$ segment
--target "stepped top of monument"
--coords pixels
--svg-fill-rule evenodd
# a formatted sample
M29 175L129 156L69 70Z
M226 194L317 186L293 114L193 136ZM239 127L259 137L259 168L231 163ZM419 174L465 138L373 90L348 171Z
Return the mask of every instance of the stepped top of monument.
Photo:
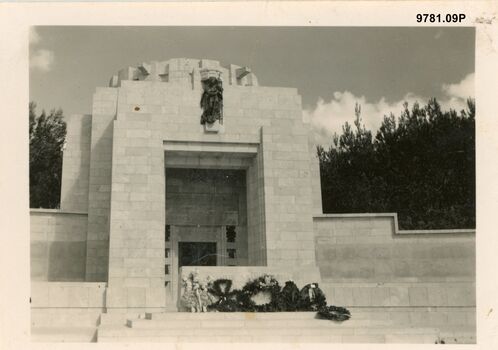
M244 86L258 86L257 77L251 72L250 68L232 64L226 65L222 65L219 61L206 59L176 58L163 61L151 61L141 63L121 69L118 73L111 78L109 85L111 87L117 87L121 85L121 81L127 80L138 81L152 81L169 83L186 84L194 85L194 81L199 81L208 76L216 75L222 79L224 84Z

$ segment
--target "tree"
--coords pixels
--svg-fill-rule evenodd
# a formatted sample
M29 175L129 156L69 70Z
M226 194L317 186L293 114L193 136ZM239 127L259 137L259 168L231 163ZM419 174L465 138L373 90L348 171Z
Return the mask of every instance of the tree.
M356 212L367 211L377 200L373 192L373 187L378 185L375 176L375 170L371 161L374 156L374 145L372 141L372 133L362 124L361 113L361 107L357 104L355 108L355 114L354 129L347 121L342 129L342 136L334 135L332 147L326 152L323 148L319 149L321 172L322 191L324 196L323 206L324 212Z
M30 183L30 208L58 208L60 205L60 194L62 170L62 149L64 144L66 133L66 124L63 119L63 113L61 109L53 110L47 116L44 110L39 116L36 116L36 104L30 101L29 108L29 139L30 151L29 155Z
M346 122L341 136L334 135L332 147L326 152L321 146L318 150L321 168L323 206L324 212L398 212L400 224L404 229L475 227L475 103L473 99L468 100L466 111L442 111L441 106L435 99L431 99L422 109L417 102L409 109L406 102L398 120L393 114L385 117L374 139L361 123L360 108L356 106L355 131Z

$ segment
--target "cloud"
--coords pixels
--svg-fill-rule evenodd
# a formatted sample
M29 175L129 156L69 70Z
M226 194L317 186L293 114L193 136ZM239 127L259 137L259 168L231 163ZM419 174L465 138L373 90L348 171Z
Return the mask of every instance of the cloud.
M38 70L44 72L50 71L52 68L55 60L55 56L52 50L45 49L39 48L35 49L31 48L30 59L30 68ZM29 27L29 44L32 46L39 46L40 40L41 42L41 37L36 28L37 27Z
M475 74L471 73L465 77L462 81L456 84L443 84L442 90L447 96L452 97L458 98L466 100L469 97L474 97L474 86Z
M416 102L422 105L428 101L429 97L407 93L401 100L393 102L388 102L384 97L377 101L368 101L365 96L358 96L351 92L347 91L334 93L332 98L329 102L319 98L317 104L313 110L304 110L303 115L303 119L311 124L314 133L315 143L327 146L331 145L333 133L341 134L342 128L346 121L352 124L355 118L355 103L361 104L361 117L364 125L375 134L382 122L384 117L392 113L397 117L403 109L403 105L406 100L411 107ZM466 108L466 98L474 96L473 88L474 78L474 74L470 74L457 84L446 84L442 85L441 89L445 97L439 101L443 109L454 109L458 111Z
M442 91L446 97L441 100L442 109L453 109L457 111L461 111L462 109L466 109L467 105L467 100L469 97L474 98L475 96L474 84L475 78L475 74L471 73L466 76L463 80L458 83L454 84L443 84Z
M43 49L39 49L34 51L30 58L30 68L39 70L45 72L51 70L52 67L55 60L55 57L53 52L49 50Z
M315 136L315 143L320 144L327 145L331 144L332 136L335 132L340 134L343 126L346 122L353 123L355 116L354 112L356 103L361 104L361 113L362 121L366 128L375 132L380 126L385 115L392 113L396 115L403 109L403 104L405 101L412 105L417 101L421 103L427 99L410 93L405 95L404 98L399 101L392 103L387 102L384 97L375 102L370 102L363 96L359 97L348 91L343 92L335 92L331 101L327 102L320 98L314 110L312 111L304 110L304 116L305 120L309 120L312 126Z

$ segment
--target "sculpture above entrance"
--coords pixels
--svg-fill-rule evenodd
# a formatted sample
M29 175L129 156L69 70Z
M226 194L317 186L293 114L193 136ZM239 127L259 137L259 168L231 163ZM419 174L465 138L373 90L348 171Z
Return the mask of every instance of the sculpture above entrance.
M212 124L216 122L223 124L223 91L221 75L221 71L214 69L202 69L200 72L203 91L200 104L203 111L201 118L201 124Z

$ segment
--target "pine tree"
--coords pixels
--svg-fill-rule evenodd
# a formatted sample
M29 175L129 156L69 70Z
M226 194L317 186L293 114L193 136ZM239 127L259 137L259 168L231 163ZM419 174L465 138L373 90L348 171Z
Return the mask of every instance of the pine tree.
M407 229L469 228L475 226L475 101L469 98L466 109L458 113L454 110L443 111L436 99L430 99L425 107L420 107L417 102L410 109L406 102L398 119L392 113L385 117L375 137L361 123L361 108L356 104L354 128L347 122L343 127L342 134L333 136L333 144L329 150L318 149L321 171L323 207L324 212L344 213L349 212L398 212L401 227Z

